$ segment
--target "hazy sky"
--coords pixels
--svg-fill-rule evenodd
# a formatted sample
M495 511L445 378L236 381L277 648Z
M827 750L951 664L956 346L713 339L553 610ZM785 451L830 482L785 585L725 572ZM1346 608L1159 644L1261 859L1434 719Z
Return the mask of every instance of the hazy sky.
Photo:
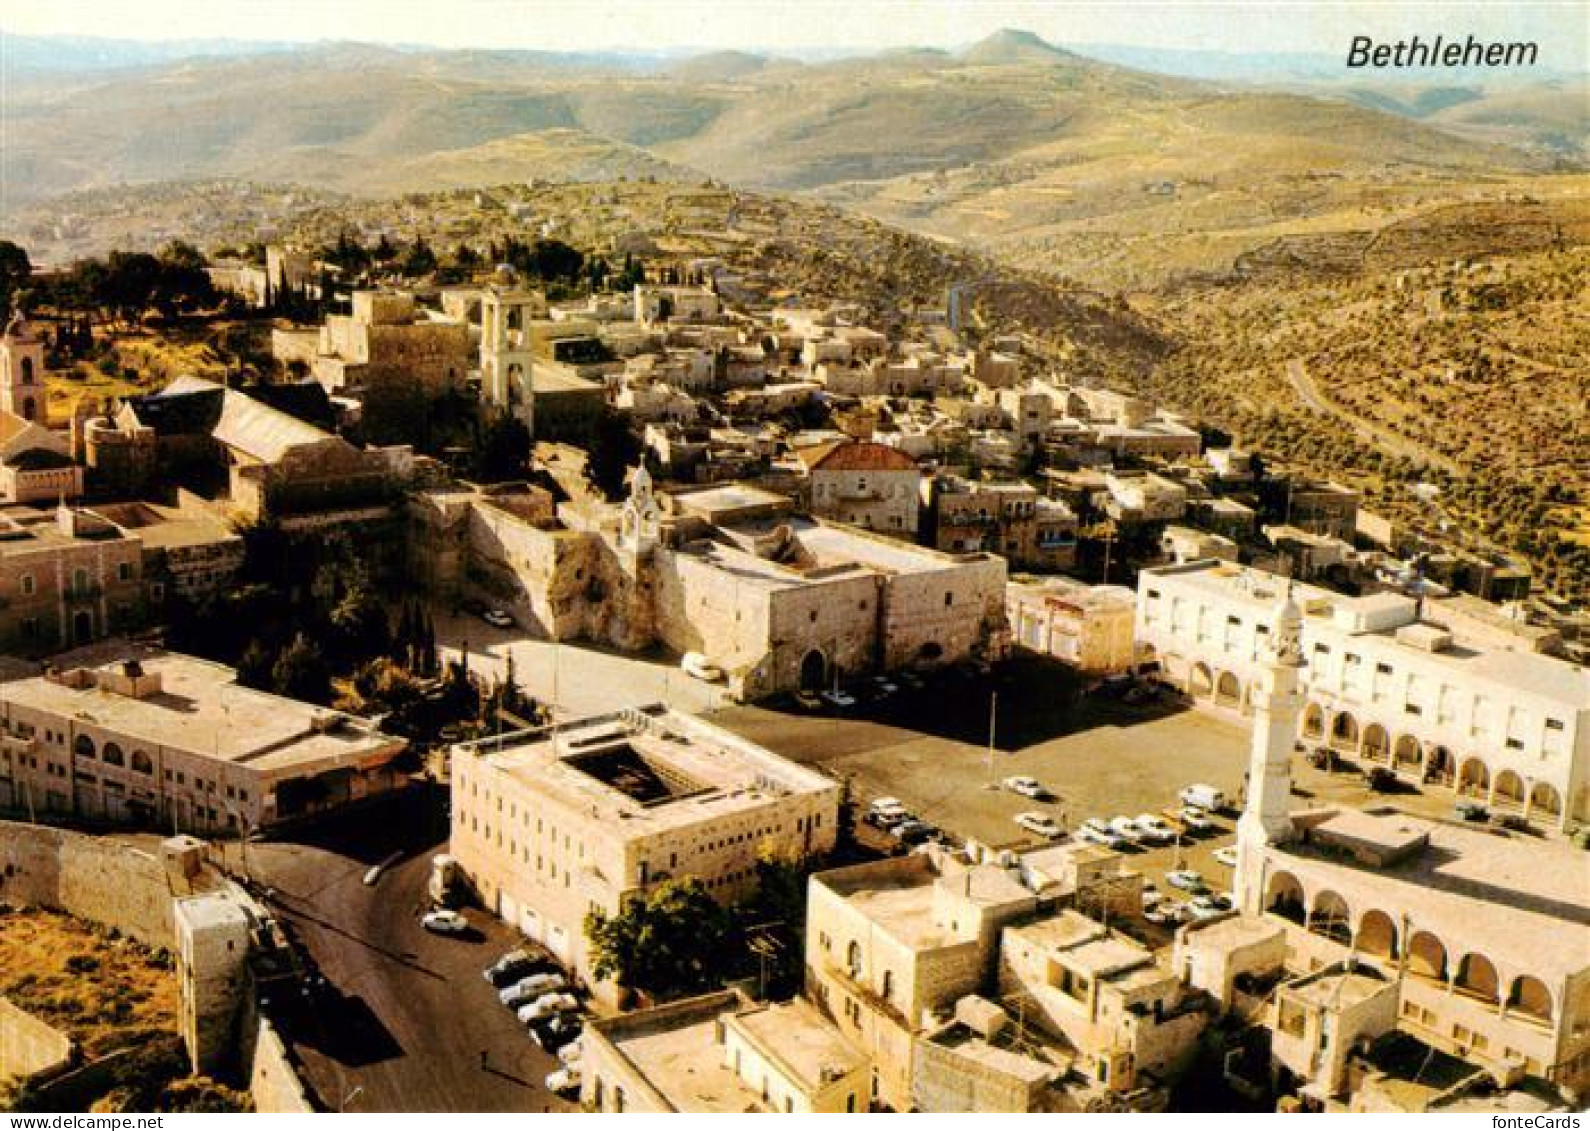
M910 45L951 47L966 44L1004 26L1024 28L1060 44L1108 43L1237 51L1299 51L1343 56L1353 35L1390 39L1413 34L1540 41L1544 61L1583 69L1590 38L1590 5L1581 0L1439 2L1272 0L1070 2L1066 0L726 0L135 0L0 0L0 28L14 33L83 35L141 39L214 38L297 40L347 39L373 42L566 50L703 48L836 48L864 50Z

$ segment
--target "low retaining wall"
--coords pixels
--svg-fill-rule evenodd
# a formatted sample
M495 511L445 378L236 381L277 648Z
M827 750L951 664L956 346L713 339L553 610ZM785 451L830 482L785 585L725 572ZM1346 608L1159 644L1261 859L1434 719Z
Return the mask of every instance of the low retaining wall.
M316 1109L299 1078L285 1045L268 1020L261 1018L256 1035L249 1084L256 1111L262 1113L313 1113Z
M71 1067L76 1051L73 1041L63 1033L4 998L0 996L0 1079L15 1078L27 1081L36 1077L56 1075Z

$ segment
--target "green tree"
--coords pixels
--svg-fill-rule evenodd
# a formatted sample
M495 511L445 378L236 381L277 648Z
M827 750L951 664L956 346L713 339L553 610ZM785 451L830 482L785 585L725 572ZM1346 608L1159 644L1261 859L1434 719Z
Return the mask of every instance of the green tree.
M4 318L11 309L17 293L27 284L32 272L32 266L27 253L22 247L9 240L0 240L0 318Z
M277 659L272 670L272 683L276 693L292 698L315 703L328 703L332 693L329 670L319 651L303 633L299 633Z
M625 417L619 412L609 407L604 409L596 424L589 447L585 471L587 479L608 499L617 499L624 491L628 469L639 461L641 454L641 445L631 430Z
M715 902L699 879L690 877L664 881L641 898L634 899L616 916L595 909L587 916L584 929L593 954L593 971L598 978L612 978L625 988L641 991L657 999L667 999L710 990L720 985L725 972L724 954L733 932L730 915Z

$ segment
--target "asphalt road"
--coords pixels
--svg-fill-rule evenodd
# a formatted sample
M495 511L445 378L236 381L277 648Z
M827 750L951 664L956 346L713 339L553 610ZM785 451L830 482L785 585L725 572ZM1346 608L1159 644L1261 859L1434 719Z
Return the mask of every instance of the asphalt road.
M274 903L334 989L322 1004L303 1013L288 1035L314 1091L329 1110L377 1112L427 1111L464 1112L569 1110L572 1105L547 1092L541 1082L557 1065L554 1057L539 1050L481 976L481 971L518 940L505 925L476 910L466 912L474 928L468 938L437 937L418 925L433 853L441 850L445 827L437 802L414 800L350 815L324 834L293 841L250 845L249 865L256 878L274 889ZM404 853L372 887L362 883L368 868L398 852Z

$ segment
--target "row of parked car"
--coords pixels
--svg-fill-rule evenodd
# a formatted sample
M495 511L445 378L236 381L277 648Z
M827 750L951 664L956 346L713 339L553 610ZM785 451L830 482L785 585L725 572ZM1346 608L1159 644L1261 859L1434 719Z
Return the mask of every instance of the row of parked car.
M931 842L944 843L947 838L945 833L936 826L913 815L898 798L882 797L873 800L862 819L864 823L885 833L900 844L911 847Z
M570 1093L580 1088L581 1037L583 1030L579 1001L564 973L546 955L526 949L520 949L505 954L483 972L484 979L496 989L502 1006L513 1010L533 1041L540 1047L558 1057L561 1066L546 1077L545 1086L554 1093Z
M992 671L991 665L978 661L965 661L928 672L905 670L860 679L824 690L802 690L794 693L793 699L796 706L807 712L844 711L888 699L903 691L920 691L930 686L961 683L988 676Z

